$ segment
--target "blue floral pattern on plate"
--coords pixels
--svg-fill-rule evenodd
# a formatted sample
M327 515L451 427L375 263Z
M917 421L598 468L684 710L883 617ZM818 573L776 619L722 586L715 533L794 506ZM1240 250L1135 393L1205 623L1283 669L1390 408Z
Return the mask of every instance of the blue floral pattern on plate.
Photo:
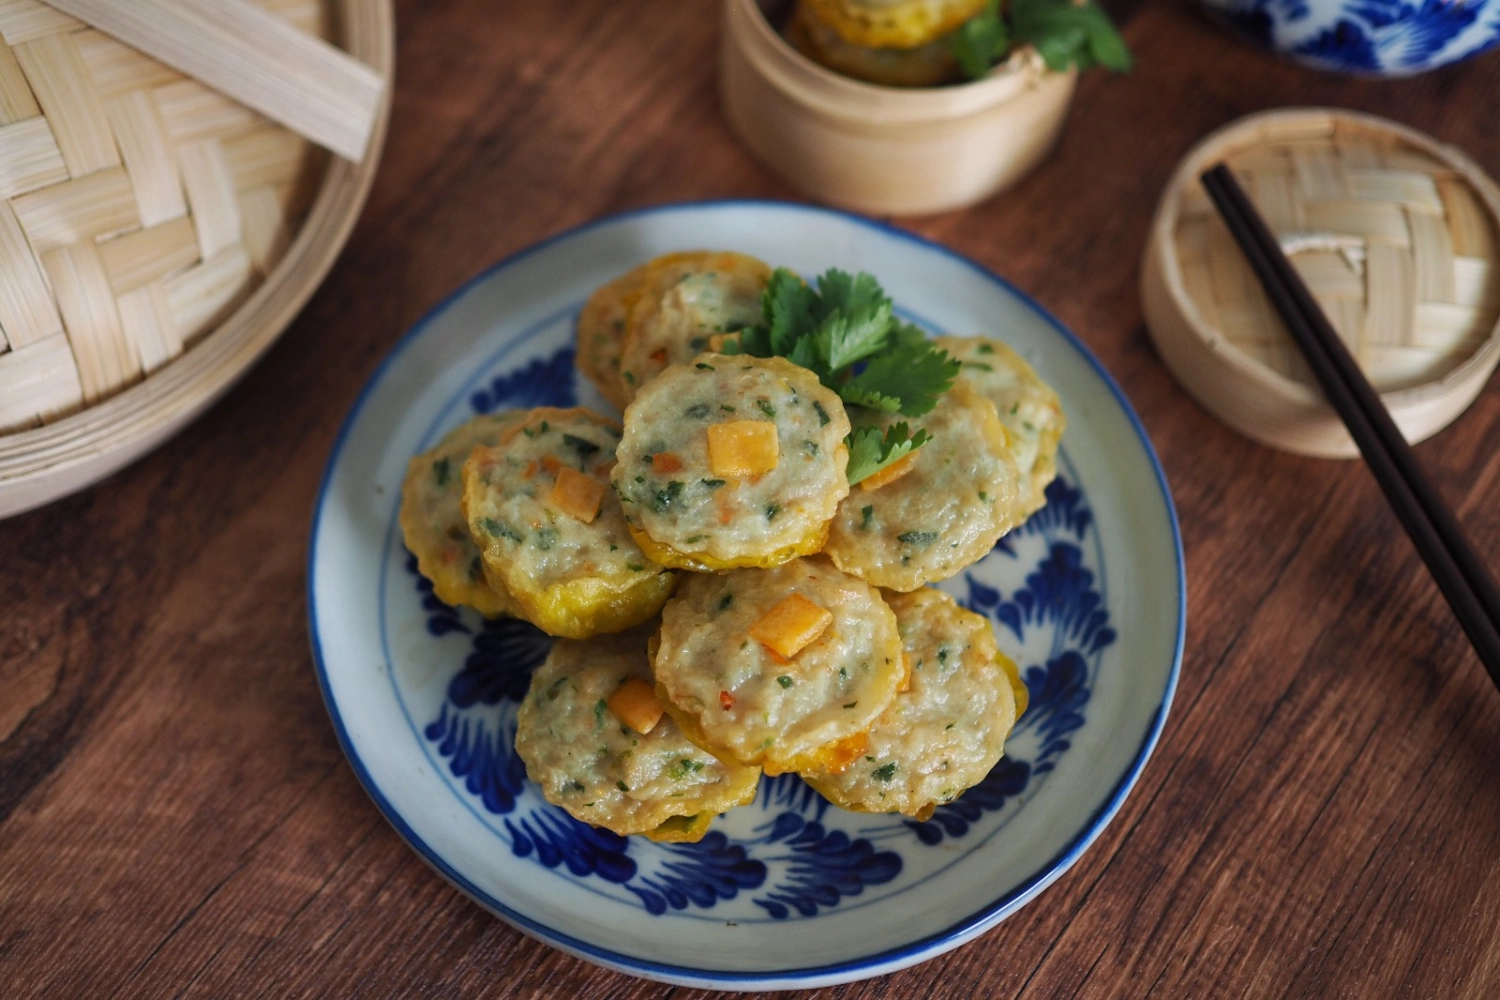
M1203 0L1207 8L1264 46L1319 68L1368 75L1402 76L1422 72L1485 52L1500 41L1500 3L1495 0Z
M1030 797L1070 746L1069 735L1085 724L1092 679L1103 652L1116 638L1099 581L1098 555L1088 546L1094 519L1081 490L1062 475L1047 488L1048 506L1001 541L987 559L949 584L964 605L994 621L1003 647L1013 654L1035 653L1035 663L1020 659L1031 703L1012 736L1008 754L983 782L921 823L906 818L857 816L836 809L793 774L764 779L753 809L761 814L747 837L715 829L699 843L667 845L618 836L580 822L526 790L525 768L514 751L515 713L533 670L545 657L552 641L535 627L514 619L484 620L441 603L408 556L404 570L426 615L426 631L435 640L460 632L470 637L469 649L447 687L447 698L421 732L445 764L459 794L469 796L500 823L498 834L513 854L572 878L592 878L627 889L648 914L711 909L746 893L759 912L738 915L743 920L809 918L898 881L910 855L968 835L979 819ZM565 348L489 378L468 400L474 413L509 407L576 406L571 350ZM1007 592L989 582L997 570L1016 585ZM902 892L916 883L901 879Z

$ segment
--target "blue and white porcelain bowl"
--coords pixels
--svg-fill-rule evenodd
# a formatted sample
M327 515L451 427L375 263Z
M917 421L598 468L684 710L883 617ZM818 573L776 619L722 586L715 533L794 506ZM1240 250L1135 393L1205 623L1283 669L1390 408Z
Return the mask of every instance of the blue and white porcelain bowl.
M1174 509L1151 446L1126 400L1086 348L1027 298L979 266L901 231L832 211L776 203L723 202L663 207L607 219L526 250L470 283L408 334L370 380L334 445L315 515L309 563L309 626L322 690L342 746L369 794L408 843L459 889L512 925L569 953L621 971L679 984L735 989L807 988L859 979L911 965L973 939L1032 899L1076 861L1118 810L1158 739L1177 679L1185 618L1184 568ZM828 804L792 774L764 780L756 801L723 817L699 844L658 844L590 828L542 800L513 749L517 705L551 640L522 622L482 619L438 601L403 547L396 514L406 461L470 415L502 407L582 404L609 411L572 364L573 321L590 290L654 254L707 246L739 250L811 275L832 266L877 274L907 318L934 330L998 334L1012 343L1059 392L1070 420L1048 506L946 587L966 605L991 619L1001 644L1023 668L1032 703L989 778L925 822L845 812Z
M1500 0L1200 0L1211 12L1268 48L1317 68L1360 75L1405 76L1423 72L1484 52L1500 41Z

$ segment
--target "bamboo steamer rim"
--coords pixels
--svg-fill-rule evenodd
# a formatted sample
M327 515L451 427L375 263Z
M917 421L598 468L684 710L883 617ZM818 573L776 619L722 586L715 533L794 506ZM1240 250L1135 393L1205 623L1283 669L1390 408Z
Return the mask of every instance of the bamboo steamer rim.
M1011 100L1030 89L1049 73L1040 57L1028 47L1015 53L985 79L937 87L913 88L886 86L852 78L820 65L795 49L772 27L759 0L725 0L726 24L743 33L745 54L778 89L829 118L864 124L931 123L965 118ZM1076 75L1076 69L1069 69L1065 75Z
M1245 353L1205 321L1186 288L1176 251L1175 232L1180 221L1183 193L1199 183L1201 173L1215 163L1257 145L1276 142L1277 133L1296 131L1306 135L1311 128L1352 127L1399 139L1455 171L1488 209L1492 227L1500 238L1500 190L1480 166L1455 147L1441 143L1416 130L1378 116L1332 108L1276 109L1246 116L1211 133L1186 154L1167 185L1152 224L1150 242L1172 301L1202 345L1265 392L1299 406L1327 406L1320 389L1282 374ZM1485 341L1464 359L1435 379L1378 393L1389 410L1398 411L1421 406L1463 389L1463 383L1478 380L1481 389L1485 375L1500 361L1500 322L1498 318Z
M278 262L240 305L190 347L144 379L83 410L41 426L0 435L0 518L32 509L102 479L166 439L225 393L269 348L314 293L342 250L373 182L390 115L395 42L393 0L336 0L333 13L341 47L379 72L387 81L365 159L357 163L330 157L306 215Z

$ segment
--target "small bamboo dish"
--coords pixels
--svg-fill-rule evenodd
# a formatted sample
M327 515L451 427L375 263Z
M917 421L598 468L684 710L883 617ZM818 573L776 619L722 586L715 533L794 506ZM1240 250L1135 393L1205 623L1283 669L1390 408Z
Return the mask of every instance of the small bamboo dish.
M800 191L823 202L874 214L926 214L963 207L979 201L1018 181L1050 151L1061 131L1076 83L1076 71L1050 72L1033 50L1022 50L986 79L961 85L909 89L873 85L838 74L806 58L777 33L770 22L784 12L785 3L726 0L720 78L722 103L731 128L754 156Z
M1204 192L1198 175L1222 159L1234 172L1407 438L1413 444L1443 429L1475 399L1500 360L1500 266L1497 262L1500 190L1472 160L1418 132L1377 117L1330 109L1275 110L1246 117L1209 136L1185 157L1160 200L1143 261L1141 294L1148 328L1160 355L1189 393L1218 418L1253 439L1291 452L1322 457L1356 457L1358 449L1323 396L1280 319Z
M390 105L387 85L365 156L358 164L334 157L244 106L37 0L0 1L0 518L31 509L97 481L153 448L212 403L265 352L314 291L342 248L373 179ZM332 40L388 81L394 64L394 19L390 0L255 0L259 5L308 33Z

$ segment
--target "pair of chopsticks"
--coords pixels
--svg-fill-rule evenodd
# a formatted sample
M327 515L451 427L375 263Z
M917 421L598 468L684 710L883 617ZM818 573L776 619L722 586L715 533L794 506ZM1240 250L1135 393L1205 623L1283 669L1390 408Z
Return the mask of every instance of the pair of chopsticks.
M1202 183L1301 350L1328 399L1348 429L1375 478L1461 624L1495 685L1500 689L1500 589L1472 547L1459 523L1428 481L1401 432L1231 172L1221 163L1202 174Z

